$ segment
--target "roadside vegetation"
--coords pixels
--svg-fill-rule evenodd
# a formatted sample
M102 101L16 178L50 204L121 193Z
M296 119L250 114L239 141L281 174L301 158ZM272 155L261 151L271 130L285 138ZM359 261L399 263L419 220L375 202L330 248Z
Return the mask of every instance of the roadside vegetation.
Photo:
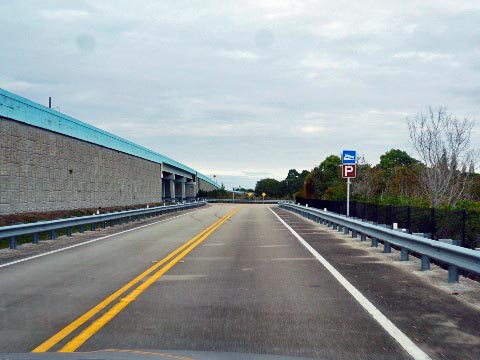
M416 153L412 156L402 149L391 149L382 154L378 164L371 164L361 155L357 160L357 178L352 181L351 190L351 200L384 205L406 205L418 207L430 207L452 209L463 209L480 211L480 174L475 172L479 153L470 142L474 121L466 119L458 119L446 112L445 108L441 107L435 110L431 108L407 120L411 142ZM340 170L341 162L340 156L333 154L326 156L320 164L310 171L304 170L300 172L295 169L290 170L285 180L280 181L268 178L258 181L255 190L256 195L264 191L270 197L292 199L296 196L307 198L330 200L346 200L346 181L342 179Z

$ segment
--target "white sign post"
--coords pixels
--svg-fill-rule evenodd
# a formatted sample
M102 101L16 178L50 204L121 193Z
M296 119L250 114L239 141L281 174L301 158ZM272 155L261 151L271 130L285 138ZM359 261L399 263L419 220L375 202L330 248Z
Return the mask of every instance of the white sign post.
M342 177L347 179L347 204L346 215L349 216L350 214L350 186L351 182L350 179L356 177L356 151L352 150L343 150L342 155Z

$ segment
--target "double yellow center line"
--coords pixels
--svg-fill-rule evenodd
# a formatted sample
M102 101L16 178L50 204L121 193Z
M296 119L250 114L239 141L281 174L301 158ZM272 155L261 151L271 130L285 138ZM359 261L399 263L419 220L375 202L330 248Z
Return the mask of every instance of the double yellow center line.
M144 291L162 276L191 251L213 233L217 229L237 212L241 209L238 206L216 222L176 249L160 261L146 270L92 308L47 340L31 351L34 352L46 352L70 335L79 328L133 287L153 273L150 277L125 296L120 299L111 307L76 336L65 344L58 352L74 352L91 337L133 301ZM164 267L161 266L167 263Z

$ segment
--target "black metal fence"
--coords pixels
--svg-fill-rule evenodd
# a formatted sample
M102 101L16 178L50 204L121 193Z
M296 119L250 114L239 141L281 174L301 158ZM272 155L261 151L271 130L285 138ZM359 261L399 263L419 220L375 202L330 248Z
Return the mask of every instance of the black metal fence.
M354 201L350 201L350 216L380 224L390 224L397 223L399 228L405 228L410 233L423 233L432 239L451 239L460 240L463 247L474 248L480 247L480 212L463 210L453 210L433 208L422 208L407 206L387 205L383 205ZM307 205L314 208L325 209L340 214L346 214L346 201L339 201L315 199L308 199L297 197L296 202L302 205Z

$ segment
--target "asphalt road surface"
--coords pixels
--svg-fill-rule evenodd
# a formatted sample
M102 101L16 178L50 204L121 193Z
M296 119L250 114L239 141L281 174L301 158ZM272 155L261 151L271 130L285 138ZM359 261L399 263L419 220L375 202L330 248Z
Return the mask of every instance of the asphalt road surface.
M251 353L327 359L408 359L421 357L423 352L433 359L476 359L480 351L480 318L477 310L416 281L400 270L344 246L342 239L332 231L273 206L253 205L229 205L209 206L186 215L116 235L82 246L0 268L0 352L61 351L85 352L106 349L159 349ZM405 343L399 343L381 321L375 319L353 295L299 240L277 217L275 213L316 250L401 331L415 349L407 353Z

